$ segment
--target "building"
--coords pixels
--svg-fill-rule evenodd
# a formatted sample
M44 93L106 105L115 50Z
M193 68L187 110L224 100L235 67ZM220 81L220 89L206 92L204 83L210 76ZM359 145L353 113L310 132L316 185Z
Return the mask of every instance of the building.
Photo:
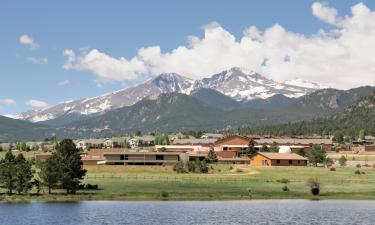
M188 161L190 156L186 153L170 152L112 152L110 151L103 154L104 158L103 164L110 165L172 165L179 161Z
M294 153L275 153L257 152L251 159L251 165L254 166L307 166L307 160L306 158Z
M360 145L362 146L357 146L351 147L351 149L352 151L357 153L362 152L375 152L375 145Z
M275 143L279 146L289 146L292 150L292 152L297 153L300 149L304 149L305 153L311 151L313 145L318 144L316 145L320 145L327 151L331 151L332 149L333 143L331 139L308 138L260 138L262 139L254 140L256 144L261 146L265 145L269 146Z
M123 148L127 146L127 140L131 138L121 137L114 137L112 138L106 139L104 142L104 147L109 148Z
M155 150L158 152L196 152L207 152L209 151L209 147L205 147L198 145L155 145Z
M246 151L248 147L249 141L250 139L246 137L243 137L238 135L234 135L221 139L222 140L217 140L214 144L215 151L226 151L237 152Z
M155 137L150 135L146 135L144 136L136 136L132 138L130 138L128 142L130 147L133 148L135 148L143 146L153 146L155 143Z
M213 133L206 133L202 135L201 138L204 139L216 139L218 140L224 138L224 135L223 134Z
M208 147L213 146L213 144L218 140L216 139L205 139L201 138L201 139L190 138L188 139L174 139L172 143L172 145L200 145L198 146Z
M99 149L104 148L104 145L105 139L97 138L99 139L83 139L75 141L76 146L77 148L81 148L83 150L88 150L93 148L94 149Z

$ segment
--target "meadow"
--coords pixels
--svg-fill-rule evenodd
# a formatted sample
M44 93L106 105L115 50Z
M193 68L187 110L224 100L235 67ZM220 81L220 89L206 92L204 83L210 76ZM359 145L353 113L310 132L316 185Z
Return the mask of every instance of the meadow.
M369 167L358 168L350 167L337 167L335 172L322 167L281 167L257 168L249 166L223 165L211 165L209 174L176 174L170 166L87 166L87 175L83 182L91 184L98 184L99 190L83 190L74 195L66 195L61 191L55 189L52 195L44 194L36 195L34 189L29 195L19 196L15 195L11 196L2 195L3 200L12 201L26 201L30 200L41 201L67 201L90 200L238 200L261 199L375 199L375 168ZM321 184L321 194L317 196L312 196L305 182L310 178L318 179ZM288 185L289 191L282 191L284 184L280 182L283 178L291 181ZM355 170L361 170L361 175L355 174Z

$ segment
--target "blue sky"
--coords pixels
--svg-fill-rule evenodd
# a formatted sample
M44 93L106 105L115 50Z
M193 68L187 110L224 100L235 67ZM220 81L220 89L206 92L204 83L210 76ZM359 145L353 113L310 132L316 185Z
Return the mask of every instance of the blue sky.
M137 57L139 49L151 46L160 46L161 54L170 53L179 46L187 46L187 37L193 35L203 40L205 25L214 23L215 30L218 26L238 39L244 36L244 30L251 26L255 26L262 31L278 24L291 33L297 33L308 37L316 35L320 29L329 30L340 29L341 25L329 23L329 17L312 15L312 5L314 1L212 1L110 1L4 1L0 2L0 44L1 48L0 55L0 114L15 114L28 110L55 104L62 101L96 96L110 91L114 91L139 82L153 76L159 71L166 72L173 67L152 59L151 66L147 68L147 72L143 69L134 70L134 67L123 69L136 74L130 79L125 75L118 78L111 74L106 79L106 72L100 72L97 65L83 65L82 61L93 48L116 60L122 57L128 60ZM325 1L324 6L336 9L341 16L350 15L350 9L359 1ZM67 55L62 54L69 48L81 59L73 58L73 65L63 68L67 63ZM362 1L370 10L375 9L375 1ZM202 76L208 74L196 75L197 71L191 71L187 67L186 74L193 77ZM216 71L219 67L205 68L201 71ZM27 35L26 39L20 40L21 35ZM320 82L317 78L313 81Z

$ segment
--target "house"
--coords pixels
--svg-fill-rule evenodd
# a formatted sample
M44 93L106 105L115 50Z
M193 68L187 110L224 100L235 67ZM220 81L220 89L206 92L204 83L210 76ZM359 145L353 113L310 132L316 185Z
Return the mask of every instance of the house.
M248 148L249 141L250 139L249 138L237 135L233 135L222 139L221 140L217 140L214 144L215 151L219 151L219 152L223 151L238 152L246 152Z
M151 135L147 135L143 136L136 136L130 139L129 140L128 142L131 148L136 148L142 146L153 146L155 143L155 137Z
M77 148L80 148L84 150L88 150L93 148L94 149L100 149L104 147L104 145L105 139L101 139L97 138L99 139L86 139L76 140L75 143Z
M251 165L254 166L307 166L307 160L306 158L294 153L275 153L257 152L251 159Z
M213 133L206 133L202 135L201 138L204 139L216 139L218 140L224 138L224 135L223 134Z
M104 142L104 147L109 148L123 148L127 146L127 145L126 141L127 143L128 138L124 137L115 137L107 139Z
M366 134L365 139L367 141L371 141L369 142L375 143L375 136L367 135Z
M164 151L167 152L207 152L209 151L209 147L205 147L198 145L155 145L155 151L160 152Z

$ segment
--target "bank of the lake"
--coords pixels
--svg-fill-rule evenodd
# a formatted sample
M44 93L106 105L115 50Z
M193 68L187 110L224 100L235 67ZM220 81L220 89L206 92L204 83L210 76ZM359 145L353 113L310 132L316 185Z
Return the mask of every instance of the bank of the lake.
M48 195L44 189L39 196L34 189L27 195L15 195L9 196L4 194L0 195L0 199L4 201L71 201L94 200L137 200L141 201L148 200L237 200L262 199L358 199L366 200L375 199L375 169L371 167L357 168L336 168L336 171L330 171L325 168L303 167L289 167L255 168L247 166L213 165L209 174L176 174L171 167L117 166L107 166L103 167L97 166L87 167L88 171L87 175L83 182L91 184L98 184L100 190L81 190L75 195L65 195L62 190L53 190L54 194ZM319 179L322 187L320 196L315 197L310 194L306 181L310 178ZM289 191L282 191L284 184L279 181L283 179L287 179L291 182L287 184ZM361 175L355 174L355 170L361 170Z
M353 201L337 200L319 201L297 200L256 200L252 201L182 201L158 201L132 202L110 201L90 201L63 203L42 203L38 202L26 203L0 203L0 212L1 224L24 225L22 224L55 225L62 225L79 224L83 225L104 224L109 225L128 224L161 225L178 224L182 225L189 224L271 224L310 224L325 224L372 225L375 220L375 201Z

